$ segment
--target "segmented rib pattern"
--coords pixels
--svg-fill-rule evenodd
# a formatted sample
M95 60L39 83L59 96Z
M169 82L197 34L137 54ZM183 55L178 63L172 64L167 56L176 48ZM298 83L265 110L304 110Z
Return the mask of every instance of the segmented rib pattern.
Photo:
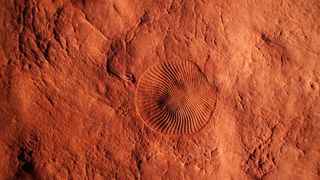
M190 134L200 130L207 123L210 118L216 102L216 91L207 81L204 75L198 67L193 63L189 61L181 61L169 61L155 64L144 73L138 84L136 95L136 106L139 114L145 123L154 129L162 133L179 135L184 134Z

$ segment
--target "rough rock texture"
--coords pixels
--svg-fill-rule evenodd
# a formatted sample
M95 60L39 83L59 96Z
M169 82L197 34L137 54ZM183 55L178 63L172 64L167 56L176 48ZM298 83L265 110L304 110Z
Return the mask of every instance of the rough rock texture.
M283 0L275 1L247 0L167 0L163 1L137 0L74 0L70 1L54 0L0 0L1 33L0 40L0 179L24 178L29 179L113 179L278 179L320 179L320 4L318 0ZM147 127L137 114L134 99L138 81L145 70L156 62L172 59L180 59L192 61L199 66L209 82L217 87L217 101L212 117L207 125L198 132L190 135L175 136L163 135Z

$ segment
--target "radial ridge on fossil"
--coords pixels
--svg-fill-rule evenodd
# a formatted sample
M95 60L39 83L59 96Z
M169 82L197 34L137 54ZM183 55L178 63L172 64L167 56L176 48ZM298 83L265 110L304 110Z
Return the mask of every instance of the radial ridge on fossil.
M205 76L201 71L199 67L192 62L183 60L177 61L168 61L155 64L146 71L142 76L139 81L136 93L136 107L140 116L145 123L153 129L162 133L174 135L191 134L198 131L203 128L210 118L215 106L216 100L216 90L207 80Z

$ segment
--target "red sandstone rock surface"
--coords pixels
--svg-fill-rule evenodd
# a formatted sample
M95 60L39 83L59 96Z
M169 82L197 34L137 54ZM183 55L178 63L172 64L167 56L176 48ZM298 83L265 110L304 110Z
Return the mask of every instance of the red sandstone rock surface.
M320 173L320 21L320 3L316 0L283 0L279 1L239 0L167 0L163 1L131 0L65 1L61 0L2 0L0 4L1 30L0 67L0 179L193 179L320 179ZM210 83L217 87L216 104L211 118L204 128L194 134L174 136L162 134L145 125L137 113L135 106L135 93L139 80L144 72L155 63L174 59L188 60L196 63Z

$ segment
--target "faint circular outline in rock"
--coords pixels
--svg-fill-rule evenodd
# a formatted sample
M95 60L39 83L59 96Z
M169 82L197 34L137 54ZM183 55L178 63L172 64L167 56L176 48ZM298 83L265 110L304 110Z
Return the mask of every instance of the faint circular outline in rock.
M204 74L196 64L190 61L182 60L177 60L173 61L157 62L144 72L138 82L138 83L135 95L135 102L136 110L143 122L154 130L166 134L175 135L192 134L201 130L209 121L215 108L217 92L216 88L208 82Z

